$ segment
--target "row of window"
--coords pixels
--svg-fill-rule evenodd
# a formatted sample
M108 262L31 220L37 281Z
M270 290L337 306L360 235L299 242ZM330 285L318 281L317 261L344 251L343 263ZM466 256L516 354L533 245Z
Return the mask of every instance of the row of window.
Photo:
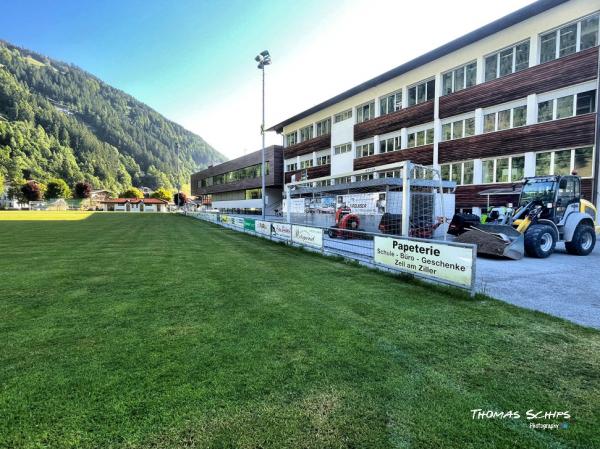
M316 158L316 166L327 165L331 163L331 155L324 155ZM313 167L313 159L308 159L300 162L300 169L305 169ZM293 163L286 164L285 169L286 172L289 172L298 170L298 164L295 162Z
M574 171L581 177L591 177L593 172L593 147L584 147L571 149L535 153L535 176L558 175L568 175ZM525 167L525 155L511 156L482 160L482 184L497 183L518 182L523 179ZM454 181L458 185L474 184L474 160L440 165L441 180Z
M589 113L595 111L596 89L591 91L583 92L558 98L540 102L538 104L538 122L542 122Z
M540 64L598 45L599 39L599 28L600 14L595 14L554 30L540 35ZM484 80L488 81L529 68L530 41L526 40L484 57ZM477 64L474 60L442 74L442 88L441 95L446 95L475 85L477 77ZM409 87L407 91L408 95L407 104L411 106L433 99L435 90L435 79L429 79ZM402 106L402 91L399 90L381 97L379 114L384 115L400 110ZM375 102L371 101L357 107L356 123L360 123L375 117ZM352 108L334 115L334 124L352 118ZM331 119L326 119L327 123L321 124L321 131L317 123L317 136L329 133L331 129ZM300 131L300 142L312 138L312 125ZM286 144L291 145L298 143L296 133L291 133L286 136Z
M234 182L246 179L261 178L261 170L262 164L257 164L251 166L206 178L200 181L200 187L206 187ZM270 162L267 162L266 167L266 174L269 175L270 166Z

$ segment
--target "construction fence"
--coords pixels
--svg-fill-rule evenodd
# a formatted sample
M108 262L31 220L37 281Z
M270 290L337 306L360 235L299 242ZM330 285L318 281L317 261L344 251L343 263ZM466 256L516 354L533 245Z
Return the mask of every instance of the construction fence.
M474 245L404 236L389 235L361 230L344 230L343 232L330 226L319 226L277 221L265 221L252 218L212 212L186 212L185 215L234 230L300 247L327 255L337 255L385 271L410 274L416 277L469 290L474 296L476 249Z

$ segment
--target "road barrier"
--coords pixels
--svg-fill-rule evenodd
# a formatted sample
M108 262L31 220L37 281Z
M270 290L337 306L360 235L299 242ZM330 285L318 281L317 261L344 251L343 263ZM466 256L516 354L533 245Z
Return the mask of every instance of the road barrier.
M473 296L475 292L476 245L407 237L403 237L360 231L341 230L337 229L293 224L276 221L269 221L218 213L200 212L186 212L187 216L216 224L223 227L323 253L329 255L335 255L386 271L406 273L416 277L469 290Z

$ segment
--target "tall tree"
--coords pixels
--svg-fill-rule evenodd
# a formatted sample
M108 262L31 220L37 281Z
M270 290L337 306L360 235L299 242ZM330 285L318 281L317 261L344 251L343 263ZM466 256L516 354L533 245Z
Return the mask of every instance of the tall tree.
M71 197L71 191L69 187L65 181L59 178L55 178L50 180L47 185L45 196L46 199L69 198Z
M21 187L21 191L25 200L30 202L33 201L40 201L44 194L45 186L42 184L32 180L27 182Z

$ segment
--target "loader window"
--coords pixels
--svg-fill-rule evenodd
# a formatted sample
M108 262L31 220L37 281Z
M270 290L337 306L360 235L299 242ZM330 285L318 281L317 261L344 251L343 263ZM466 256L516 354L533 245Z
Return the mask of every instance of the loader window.
M522 206L527 204L532 201L536 200L543 203L554 202L555 186L555 181L531 181L533 182L528 182L523 185L519 206Z

